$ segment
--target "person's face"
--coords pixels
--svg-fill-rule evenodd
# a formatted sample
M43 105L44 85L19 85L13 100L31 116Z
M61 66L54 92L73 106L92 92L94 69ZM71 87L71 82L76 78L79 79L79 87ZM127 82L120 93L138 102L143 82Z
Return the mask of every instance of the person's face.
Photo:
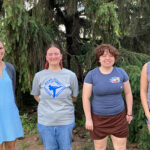
M2 60L4 56L5 52L4 46L3 45L1 41L0 43L0 60Z
M104 54L99 57L99 61L102 67L112 67L114 65L115 61L115 57L110 53L109 54L109 50L106 49L104 52Z
M62 55L59 49L55 47L52 47L47 50L46 59L48 61L49 65L54 65L55 66L59 65L59 64L62 59Z

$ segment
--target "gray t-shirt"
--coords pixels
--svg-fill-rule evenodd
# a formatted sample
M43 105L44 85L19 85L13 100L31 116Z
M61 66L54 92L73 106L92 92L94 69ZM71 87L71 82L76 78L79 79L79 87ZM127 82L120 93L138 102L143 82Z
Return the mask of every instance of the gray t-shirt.
M67 69L64 68L58 72L53 72L48 69L49 70L43 70L35 74L35 76L33 82L31 94L34 95L39 95L38 114L38 123L39 123L46 126L48 126L67 125L72 123L75 121L74 112L74 105L73 107L72 97L77 97L78 93L78 83L76 75L71 71Z
M92 94L92 103L91 108L93 113L98 115L107 116L115 115L121 112L125 109L124 102L122 96L123 86L123 82L125 82L128 80L129 80L127 73L122 69L117 67L114 67L112 72L109 74L102 74L100 71L98 67L88 72L88 73L85 78L84 81L85 82L93 85Z

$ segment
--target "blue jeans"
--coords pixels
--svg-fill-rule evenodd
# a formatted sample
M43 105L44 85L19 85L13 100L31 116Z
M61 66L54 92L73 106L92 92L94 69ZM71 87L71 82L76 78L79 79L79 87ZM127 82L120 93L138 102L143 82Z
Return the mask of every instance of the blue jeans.
M72 150L71 146L72 140L72 132L75 126L75 123L69 124L70 125L54 126L45 126L38 123L38 128L40 136L44 146L45 150Z

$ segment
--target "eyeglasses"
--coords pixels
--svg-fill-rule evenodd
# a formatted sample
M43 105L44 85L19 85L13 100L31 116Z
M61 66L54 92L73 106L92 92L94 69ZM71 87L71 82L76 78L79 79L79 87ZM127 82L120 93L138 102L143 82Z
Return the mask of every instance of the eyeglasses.
M46 55L51 56L59 56L61 54L59 53L49 53Z

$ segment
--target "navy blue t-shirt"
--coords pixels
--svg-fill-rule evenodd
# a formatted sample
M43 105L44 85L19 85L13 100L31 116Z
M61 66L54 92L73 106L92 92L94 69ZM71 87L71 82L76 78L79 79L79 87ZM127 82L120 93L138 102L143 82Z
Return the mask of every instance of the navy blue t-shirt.
M115 115L121 112L125 109L123 97L122 99L123 83L130 79L129 78L127 74L123 69L116 67L114 67L111 73L107 74L102 74L99 69L98 67L94 69L90 71L89 71L84 80L85 84L86 83L92 84L93 88L92 89L92 98L91 109L93 113L98 115L107 116Z

